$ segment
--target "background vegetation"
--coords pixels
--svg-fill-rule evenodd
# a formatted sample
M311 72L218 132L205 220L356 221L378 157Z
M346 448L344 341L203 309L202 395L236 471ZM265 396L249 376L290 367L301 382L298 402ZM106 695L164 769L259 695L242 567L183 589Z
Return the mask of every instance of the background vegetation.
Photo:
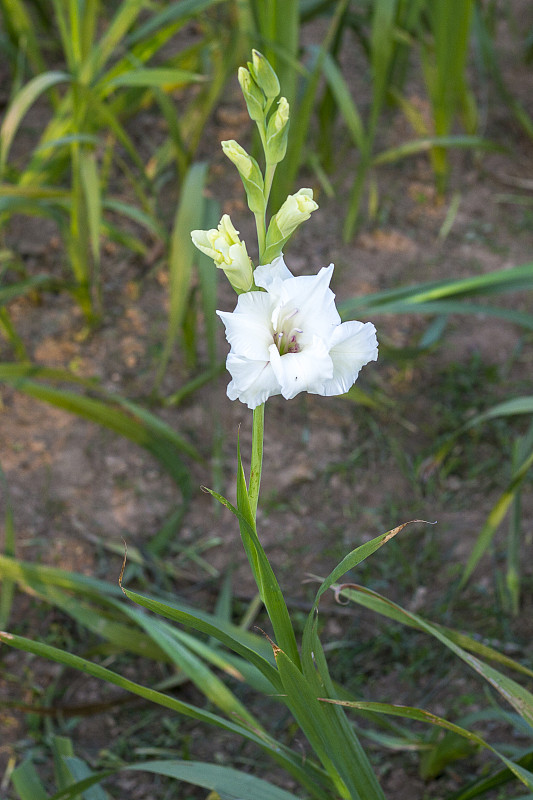
M189 231L216 226L222 211L243 212L239 188L221 165L219 138L236 138L259 151L236 88L235 73L256 47L269 57L291 106L290 149L272 189L271 211L301 185L313 185L324 216L290 251L303 272L333 257L343 279L336 288L343 317L374 320L380 337L380 370L320 414L310 400L272 408L275 471L263 514L296 634L308 644L317 633L305 620L314 598L301 585L300 557L316 575L353 550L346 596L378 614L342 616L343 606L325 609L320 623L333 681L342 685L389 798L418 797L517 797L531 785L531 468L533 464L531 365L533 263L528 255L515 262L510 240L532 250L531 181L520 171L531 165L531 10L522 2L459 0L303 0L289 3L218 0L167 2L76 0L0 0L1 95L0 154L0 304L2 417L15 420L25 398L32 398L37 440L40 418L60 432L63 416L39 417L40 402L112 431L93 447L131 459L127 438L153 459L128 466L112 480L132 485L155 463L158 471L144 502L161 508L141 521L149 528L136 538L126 524L91 541L91 560L46 557L70 498L45 503L48 523L33 539L24 532L32 480L19 484L11 440L2 446L3 554L0 558L0 626L28 656L3 646L2 706L8 728L1 793L22 798L119 796L127 790L132 762L151 760L152 783L140 783L140 797L205 797L208 790L265 797L337 795L311 757L303 768L292 719L282 708L272 721L269 694L276 685L270 645L252 625L268 628L261 601L239 568L224 517L195 491L202 482L227 495L237 411L223 397L223 352L214 309L228 300L209 260L193 252ZM435 529L391 540L368 562L363 542L413 516L432 519L434 507L455 512L444 541ZM125 354L126 369L114 364L123 308L132 324L141 319L146 349ZM333 455L321 462L319 450L306 451L315 468L296 460L317 422L344 431L345 442L324 438ZM120 696L93 687L87 701L67 697L71 666L121 688ZM112 741L90 746L79 731L125 706ZM129 544L125 584L140 604L184 624L177 628L127 602L117 584L123 535ZM447 254L458 242L491 255L456 269ZM401 276L394 265L418 235L436 246L430 257L418 250ZM40 347L58 323L63 313L62 355L48 359ZM489 223L465 205L476 189L495 208ZM433 708L433 718L412 711L400 725L389 721L396 703ZM164 715L147 704L130 711L127 691L179 714ZM284 526L291 516L314 521L307 538ZM214 744L202 749L197 722L215 725ZM42 657L62 662L62 669L41 680ZM274 757L279 773L262 768L260 747ZM414 213L401 215L400 199L412 190ZM456 664L467 663L483 680L472 684ZM435 705L428 687L450 683ZM500 756L489 761L479 755L487 742ZM442 551L462 537L454 562ZM203 406L210 418L205 430L195 423ZM46 239L32 252L32 230ZM113 775L105 790L90 781ZM214 761L212 774L194 760ZM241 772L215 771L233 763ZM409 689L393 690L400 676ZM304 709L291 709L300 724Z

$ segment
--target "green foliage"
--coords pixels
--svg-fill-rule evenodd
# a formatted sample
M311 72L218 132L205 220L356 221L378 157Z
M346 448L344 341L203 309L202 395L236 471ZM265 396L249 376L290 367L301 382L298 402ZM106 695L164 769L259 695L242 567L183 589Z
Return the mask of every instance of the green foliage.
M154 11L148 19L142 18L144 3L139 0L125 0L108 15L100 2L62 4L59 0L53 3L54 25L65 69L42 70L19 89L15 89L0 130L0 170L1 190L0 223L6 224L13 213L50 216L59 225L75 281L72 290L90 321L101 313L100 241L103 234L121 241L121 232L104 219L108 208L128 216L172 248L171 239L160 224L157 189L172 158L179 176L183 181L205 122L233 63L222 40L215 42L207 25L202 43L182 50L162 64L156 62L161 50L191 18L217 3L197 0L172 6L165 11ZM169 138L147 162L124 123L149 104L159 104L169 126ZM50 97L49 110L41 112L48 121L30 159L23 166L10 160L11 145L29 110L46 96ZM122 172L140 203L137 208L111 198L109 176L115 170ZM31 21L22 1L11 6L5 2L3 14L12 20L11 34L19 42ZM168 97L195 84L205 87L185 105L178 116ZM146 245L137 237L129 237L127 245L146 253ZM121 147L131 164L118 153ZM36 22L32 34L37 38ZM62 188L66 177L68 188Z
M322 141L331 139L339 116L359 157L344 224L344 238L350 239L359 221L365 191L370 218L377 212L379 166L428 151L439 191L446 190L449 148L479 148L493 146L476 135L476 109L466 73L472 17L485 64L528 134L532 121L502 82L488 15L474 2L380 0L358 4L312 0L297 3L197 0L168 4L123 0L109 8L97 0L52 3L53 13L39 2L0 0L13 79L12 95L0 130L0 225L7 226L12 215L46 216L58 224L73 273L71 290L91 322L102 312L101 242L105 235L144 255L147 237L160 241L169 257L170 316L154 388L159 390L179 336L191 364L195 359L196 309L206 318L209 371L163 402L172 406L218 372L215 343L216 284L211 259L193 255L189 230L217 225L218 207L204 196L208 166L192 162L203 128L242 52L260 44L277 70L294 119L285 164L272 185L274 167L286 151L286 129L280 136L263 102L277 97L255 59L249 70L264 97L246 82L245 100L258 125L266 158L265 181L255 184L260 259L266 252L265 212L271 188L275 207L286 197L305 158L309 130L317 116ZM475 672L514 709L514 717L527 726L533 725L533 698L529 690L501 670L513 670L530 680L532 671L477 640L428 621L368 589L338 582L401 531L399 527L355 549L322 581L300 635L258 534L256 516L260 489L264 407L255 410L250 477L247 482L239 449L236 507L214 490L210 493L237 516L244 549L276 642L231 621L232 600L229 588L214 614L193 608L176 597L144 595L124 587L125 601L117 587L72 573L17 561L12 507L4 485L5 554L0 557L0 623L7 628L16 586L71 618L97 641L100 656L141 658L173 668L176 684L189 680L206 705L182 702L163 686L147 687L120 674L97 661L9 632L0 633L2 643L94 676L159 706L242 738L284 768L309 796L383 800L383 792L345 708L375 721L374 741L387 742L377 719L384 715L433 726L437 734L423 739L409 729L402 737L424 750L421 772L428 778L459 757L484 747L505 765L454 796L458 800L479 797L515 778L533 790L531 754L497 748L473 730L422 709L352 699L332 679L318 632L319 601L328 589L437 641ZM182 492L182 504L149 549L151 556L161 557L192 492L186 460L199 457L195 449L150 411L75 375L30 364L6 308L11 299L54 284L47 275L26 275L3 250L0 259L2 280L11 268L17 279L0 287L0 327L21 363L0 365L0 380L17 390L91 420L139 444L158 459ZM421 312L437 318L420 343L419 353L439 343L449 314L486 313L532 330L532 316L491 302L505 292L532 290L533 264L476 277L398 288L345 302L342 316ZM515 439L506 488L494 506L465 566L461 589L489 548L505 515L511 511L505 584L509 609L517 613L521 589L521 494L533 464L533 425ZM219 765L171 759L120 766L186 781L227 797L245 796L287 800L296 796L256 777ZM71 797L103 800L107 795L97 784L117 769L95 773L75 755L68 738L52 739L57 799ZM286 706L314 752L309 758L275 737L233 686L235 681ZM367 59L371 96L367 107L353 100L350 82L339 66L342 43L347 34L355 34ZM455 430L434 458L438 466L460 435L495 419L531 416L533 399L525 395L484 410ZM145 107L157 108L166 124L165 140L148 157L131 132L130 121ZM403 110L419 138L380 152L380 129L392 100ZM431 113L429 123L403 93L408 66L420 57ZM16 768L12 782L21 800L49 797L30 758ZM26 162L13 154L29 113L37 107L46 119L43 132ZM322 13L329 18L322 46L307 49L300 64L301 25ZM159 191L166 182L177 179L182 193L173 222L161 212ZM199 41L167 58L164 48L191 19L198 25ZM334 167L332 147L323 146L310 161L330 188L327 172ZM143 234L127 234L111 221L117 214L133 221ZM115 190L117 175L126 182L136 202L125 201ZM453 135L458 116L467 135Z

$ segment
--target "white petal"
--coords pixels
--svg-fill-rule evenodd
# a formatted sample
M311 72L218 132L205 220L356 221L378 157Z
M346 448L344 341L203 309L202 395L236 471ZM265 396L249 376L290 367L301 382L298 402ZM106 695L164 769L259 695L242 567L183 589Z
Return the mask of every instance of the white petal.
M285 264L282 254L269 264L258 266L254 272L254 279L256 286L263 288L269 292L274 284L279 285L279 283L294 277Z
M232 377L227 389L227 395L232 400L238 399L252 409L266 401L269 397L280 393L281 389L272 369L271 364L267 361L255 361L230 353L226 361L226 366Z
M226 328L226 337L231 347L232 352L247 358L268 361L268 349L273 340L273 333L271 325L271 297L265 292L250 292L239 295L237 306L233 313L217 311Z
M273 371L280 385L282 396L290 400L302 391L306 391L317 394L323 394L324 385L333 377L333 363L326 346L320 339L314 337L312 345L297 353L287 353L281 356L275 344L270 347L270 357Z
M340 323L341 319L335 306L335 294L328 288L334 269L332 263L328 268L322 268L315 276L300 276L284 281L281 297L283 304L287 306L294 305L299 311L294 320L294 325L303 331L302 343L310 344L313 334L328 342L334 330Z
M356 321L348 321L340 325L335 329L330 344L330 354L334 369L332 378L325 385L323 394L328 396L346 393L356 380L360 370L367 362L377 360L378 354L378 346L375 328L372 323L363 323Z

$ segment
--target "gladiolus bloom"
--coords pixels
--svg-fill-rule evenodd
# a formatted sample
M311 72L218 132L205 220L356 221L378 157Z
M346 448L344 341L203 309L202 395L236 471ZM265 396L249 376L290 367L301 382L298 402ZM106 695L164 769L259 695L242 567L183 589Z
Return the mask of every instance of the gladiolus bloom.
M217 311L226 328L226 337L231 347L226 364L232 378L227 390L230 400L238 399L252 409L263 403L271 396L280 394L288 400L303 391L326 396L343 394L353 385L363 365L377 359L377 341L373 324L354 321L341 322L329 284L333 273L333 265L322 269L314 276L292 276L281 255L270 264L257 267L254 272L255 285L265 290L247 292L240 295L234 313Z

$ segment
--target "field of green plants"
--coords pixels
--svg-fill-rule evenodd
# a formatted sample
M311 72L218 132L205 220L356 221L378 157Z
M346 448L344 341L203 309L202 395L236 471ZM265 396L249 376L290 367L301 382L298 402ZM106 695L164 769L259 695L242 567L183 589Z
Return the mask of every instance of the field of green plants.
M533 795L533 6L522 0L0 0L0 798L8 800L308 800L513 800Z

